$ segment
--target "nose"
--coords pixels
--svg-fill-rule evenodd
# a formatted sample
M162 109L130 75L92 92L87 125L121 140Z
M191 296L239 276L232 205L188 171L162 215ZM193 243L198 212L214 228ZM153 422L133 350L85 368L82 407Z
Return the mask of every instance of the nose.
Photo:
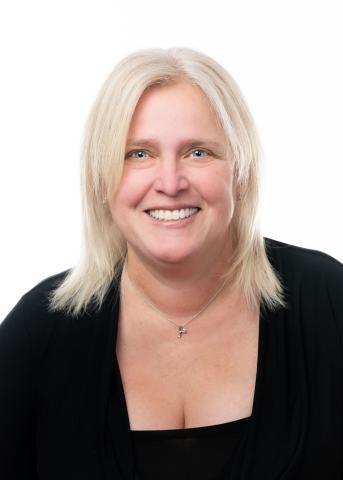
M188 189L189 184L184 167L178 163L176 156L170 156L161 159L157 167L156 174L156 178L154 182L154 187L156 191L164 193L169 196L176 196L179 192Z

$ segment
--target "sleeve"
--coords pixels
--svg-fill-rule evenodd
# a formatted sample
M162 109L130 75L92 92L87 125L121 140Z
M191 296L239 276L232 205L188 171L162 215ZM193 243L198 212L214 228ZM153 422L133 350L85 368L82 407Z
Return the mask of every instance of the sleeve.
M34 365L29 335L25 323L25 317L23 309L23 298L21 298L0 325L0 479L7 480L38 480L35 456L35 425L33 379L34 373Z
M337 260L331 265L331 268L328 273L326 285L327 287L327 297L328 297L333 318L335 322L339 338L343 353L343 264Z
M333 319L334 319L336 326L340 342L342 354L342 360L343 358L343 264L337 261L336 261L327 278L327 294ZM343 480L343 421L341 424L341 445L340 449L341 453L341 469L340 478ZM343 368L343 363L341 363L341 364ZM342 379L341 378L343 384L343 377ZM343 404L342 407L343 410ZM343 419L343 413L342 416Z

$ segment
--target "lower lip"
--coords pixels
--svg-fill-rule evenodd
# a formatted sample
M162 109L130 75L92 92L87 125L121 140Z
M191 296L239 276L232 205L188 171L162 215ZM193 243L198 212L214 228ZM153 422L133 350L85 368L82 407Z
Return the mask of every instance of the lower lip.
M185 226L193 222L201 211L202 210L198 210L196 213L188 217L182 219L165 221L156 219L145 212L145 213L148 217L152 223L152 224L168 228L176 228Z

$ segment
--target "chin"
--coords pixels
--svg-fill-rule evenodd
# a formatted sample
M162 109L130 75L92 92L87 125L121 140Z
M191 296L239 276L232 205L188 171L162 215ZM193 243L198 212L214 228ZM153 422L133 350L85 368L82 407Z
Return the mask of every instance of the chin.
M157 251L154 252L150 251L149 253L149 257L163 263L174 264L178 264L184 262L188 260L193 256L195 252L194 251L190 251L184 252L186 251L179 252L175 249L171 248L170 250L166 251L167 250L157 252Z

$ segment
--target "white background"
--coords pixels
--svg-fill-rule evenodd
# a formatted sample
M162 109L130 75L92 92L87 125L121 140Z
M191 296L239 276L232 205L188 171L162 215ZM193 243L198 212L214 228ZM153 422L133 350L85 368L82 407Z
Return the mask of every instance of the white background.
M36 0L2 2L0 9L1 81L0 97L1 159L1 278L0 321L24 293L44 278L73 266L78 259L80 244L79 156L83 127L91 105L104 79L119 60L136 49L155 47L185 46L203 51L224 65L238 83L255 119L264 149L263 182L260 215L263 235L300 246L321 250L343 261L342 199L343 169L342 125L343 97L342 51L343 41L341 2L330 0L316 1L298 0L174 1Z

